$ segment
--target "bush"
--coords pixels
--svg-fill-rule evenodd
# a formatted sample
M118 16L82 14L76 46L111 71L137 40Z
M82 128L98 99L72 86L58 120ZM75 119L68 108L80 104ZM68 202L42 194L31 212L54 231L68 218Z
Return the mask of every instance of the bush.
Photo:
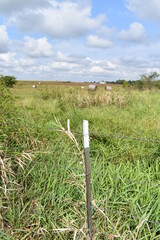
M141 76L141 80L143 85L143 88L148 89L150 90L151 88L155 86L155 85L154 83L158 80L156 80L160 75L159 73L155 72L148 74L143 74L139 76Z
M0 81L1 85L3 85L7 87L13 87L16 83L16 78L13 76L6 76L0 75Z

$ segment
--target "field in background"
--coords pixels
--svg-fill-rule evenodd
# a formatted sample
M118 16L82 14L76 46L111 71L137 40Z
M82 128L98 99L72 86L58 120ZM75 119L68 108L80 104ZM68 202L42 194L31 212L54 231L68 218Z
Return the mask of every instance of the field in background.
M86 84L84 89L80 89L80 86L63 84L42 84L33 90L34 83L28 82L17 85L10 91L15 98L15 105L18 110L18 114L8 119L8 112L5 116L7 128L5 134L11 135L5 149L8 159L11 155L18 159L25 161L24 170L20 166L13 169L16 173L15 175L9 174L8 179L8 189L7 194L3 193L1 217L2 225L0 234L6 239L86 239L87 230L85 224L86 218L85 213L84 178L82 159L76 147L64 132L57 131L62 127L56 125L55 116L64 128L67 124L67 119L71 120L71 130L75 136L81 149L83 150L82 131L82 122L84 118L89 121L92 189L93 209L93 231L94 239L160 239L160 233L160 141L160 90L145 91L125 90L118 86L114 86L111 92L104 91L104 86L98 88L97 92L88 92Z
M53 81L19 81L21 80L17 81L17 85L25 87L23 86L30 86L34 85L39 86L39 82L43 87L46 86L63 86L67 87L72 86L87 86L91 83L85 82L69 82ZM97 85L100 87L109 86L107 85L112 86L120 86L120 84L102 84L98 83Z

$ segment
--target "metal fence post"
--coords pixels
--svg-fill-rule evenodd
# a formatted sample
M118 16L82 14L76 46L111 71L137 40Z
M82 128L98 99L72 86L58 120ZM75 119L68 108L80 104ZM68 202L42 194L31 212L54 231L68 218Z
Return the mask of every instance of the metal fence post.
M84 150L85 162L85 166L86 184L86 199L87 217L87 222L89 233L90 239L92 240L92 211L91 194L91 174L90 167L89 150L89 133L88 122L87 120L83 120L83 128L84 146Z

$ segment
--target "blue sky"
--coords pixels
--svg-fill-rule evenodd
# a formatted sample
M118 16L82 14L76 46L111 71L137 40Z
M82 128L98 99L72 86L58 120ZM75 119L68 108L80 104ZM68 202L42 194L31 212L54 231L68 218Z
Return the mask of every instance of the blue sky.
M95 0L29 0L25 1L21 0L0 0L0 74L9 75L14 75L17 79L28 80L51 80L74 81L111 81L119 79L133 80L139 78L140 74L149 73L155 71L160 72L160 1L136 0L119 0L117 1Z

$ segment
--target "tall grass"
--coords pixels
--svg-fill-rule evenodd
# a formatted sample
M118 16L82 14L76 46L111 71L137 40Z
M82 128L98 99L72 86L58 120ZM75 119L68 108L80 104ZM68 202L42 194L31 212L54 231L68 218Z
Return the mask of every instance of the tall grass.
M160 139L159 108L160 100L158 91L147 92L116 90L110 93L104 92L100 89L95 94L75 88L54 87L50 88L30 89L21 86L11 90L15 100L10 95L6 98L11 100L1 100L4 106L1 121L1 156L5 153L10 162L7 171L9 184L5 195L3 183L1 181L1 202L0 207L1 225L0 235L2 239L87 239L85 208L85 179L81 155L76 146L64 132L54 131L55 127L54 115L56 115L65 128L67 119L71 118L71 129L75 135L81 150L83 150L82 131L82 119L88 119L90 124L90 146L93 211L93 234L95 239L160 239L160 192L159 188L160 180L160 143L136 140L144 137L155 139ZM24 162L23 167L13 162L11 156ZM14 176L8 171L11 165ZM130 137L123 139L123 135ZM3 122L7 123L5 128Z

